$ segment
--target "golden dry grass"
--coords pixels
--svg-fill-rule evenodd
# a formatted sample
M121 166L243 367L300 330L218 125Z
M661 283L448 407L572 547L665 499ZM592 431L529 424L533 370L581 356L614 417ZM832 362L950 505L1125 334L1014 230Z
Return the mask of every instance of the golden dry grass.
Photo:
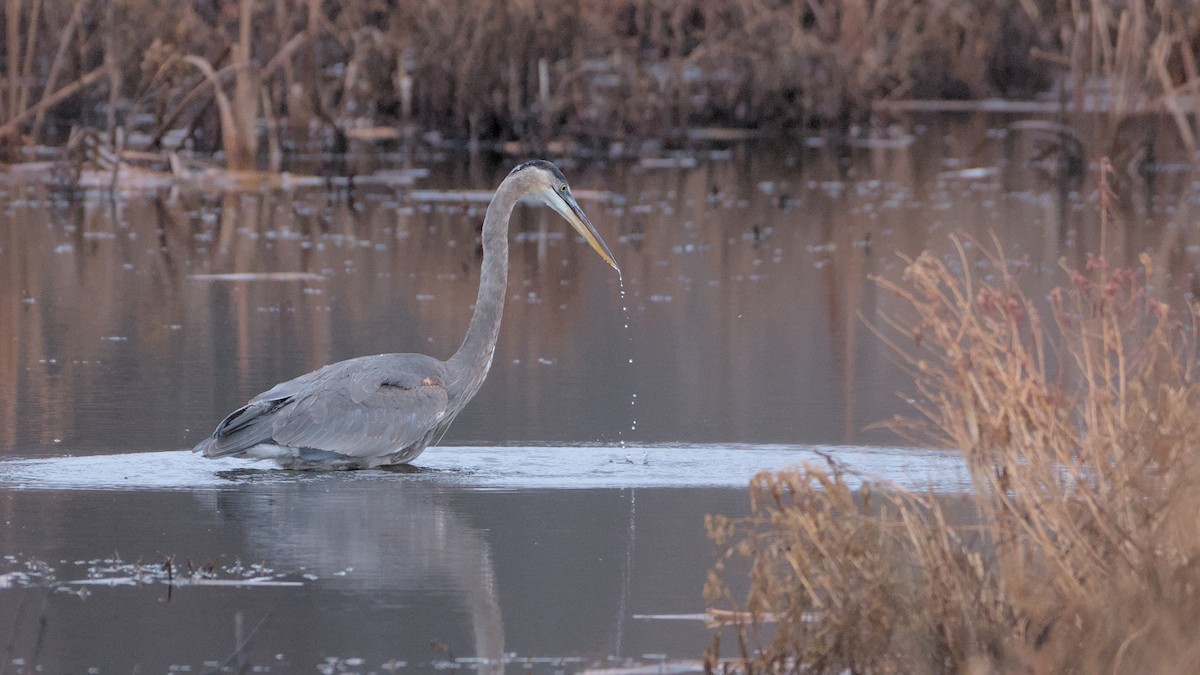
M957 257L945 261L928 252L909 262L901 281L877 280L901 306L876 328L915 378L917 418L892 425L912 439L960 451L973 479L974 526L951 523L941 500L896 489L852 492L837 466L757 477L751 485L752 515L746 519L710 518L710 534L726 551L707 584L707 598L719 609L745 609L753 619L740 626L735 668L751 671L876 672L1193 672L1200 660L1192 628L1200 617L1200 451L1200 386L1197 382L1198 307L1168 308L1148 283L1150 258L1138 269L1111 269L1098 257L1082 270L1064 269L1066 283L1041 302L1022 291L1020 262L1003 259L1000 246L955 238ZM750 594L736 599L725 582L743 565L749 565ZM718 668L719 645L714 645L709 662Z
M7 47L0 54L0 138L12 142L62 139L61 126L80 123L114 132L148 113L159 122L149 132L156 143L170 127L187 129L193 145L229 153L232 164L244 165L270 130L324 127L335 137L360 124L417 125L472 139L519 140L537 146L564 135L583 140L614 141L672 137L691 126L706 125L776 129L809 124L847 125L869 121L872 103L881 99L1025 97L1063 85L1064 114L1083 110L1089 92L1102 91L1111 114L1098 139L1124 139L1123 122L1153 112L1170 114L1185 146L1195 148L1200 17L1186 0L1048 2L1043 0L917 2L913 0L733 0L729 2L638 0L549 4L500 0L350 0L346 2L243 0L204 2L132 0L6 0L1 19Z

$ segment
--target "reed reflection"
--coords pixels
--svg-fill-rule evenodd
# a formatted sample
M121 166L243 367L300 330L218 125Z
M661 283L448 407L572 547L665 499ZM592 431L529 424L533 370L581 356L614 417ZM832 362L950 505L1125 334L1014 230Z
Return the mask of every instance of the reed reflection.
M1052 286L1060 257L1077 267L1107 239L1114 265L1129 265L1146 251L1161 285L1193 292L1200 251L1194 226L1194 180L1184 167L1162 168L1150 182L1120 166L1108 234L1098 229L1095 171L1076 183L1058 179L1023 136L995 138L998 121L930 129L907 143L746 146L711 153L697 149L695 168L611 164L574 167L575 182L598 193L583 205L607 229L624 267L633 322L626 333L615 282L585 263L586 248L547 223L545 213L521 208L514 215L509 301L492 372L472 407L457 420L446 443L611 442L619 429L633 442L863 442L862 427L905 409L892 395L908 382L890 363L886 348L861 328L890 299L877 296L867 276L899 274L898 253L953 253L947 235L959 229L986 239L994 230L1014 257L1026 256L1037 272L1028 283ZM461 163L436 166L414 186L356 186L353 199L321 189L210 194L194 191L67 194L45 186L3 186L0 235L0 453L25 455L186 448L211 431L212 420L272 384L341 358L396 351L431 353L456 345L464 332L478 284L477 238L484 207L467 193L441 192L429 200L415 192L450 186L489 190L509 164ZM201 274L307 274L291 280L211 280ZM629 433L629 393L638 393L638 434ZM636 369L620 368L636 355Z

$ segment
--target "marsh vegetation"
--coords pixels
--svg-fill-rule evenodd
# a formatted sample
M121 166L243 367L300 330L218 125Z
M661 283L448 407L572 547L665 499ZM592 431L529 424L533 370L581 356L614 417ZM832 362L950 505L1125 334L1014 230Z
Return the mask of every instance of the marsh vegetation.
M281 168L290 152L341 152L350 144L411 141L486 144L515 152L563 150L637 154L644 143L686 145L689 139L769 134L805 127L871 125L874 111L910 104L1000 98L1035 102L1085 140L1145 147L1143 116L1166 113L1189 148L1195 149L1198 75L1193 49L1200 40L1200 19L1185 0L1138 0L1126 3L1032 0L982 4L965 0L929 4L904 0L829 2L741 0L721 4L640 0L556 4L406 0L395 3L244 0L188 1L6 0L2 19L6 48L0 56L0 134L9 160L25 157L20 148L41 144L79 149L91 132L112 155L133 162L168 161L171 152L218 154L227 169ZM1100 112L1098 127L1083 117Z
M1063 266L1066 283L1040 298L1023 290L1029 261L1008 259L999 242L956 238L956 255L946 260L927 252L909 261L901 280L877 280L897 302L875 328L916 382L915 419L896 419L890 426L918 442L959 450L972 476L974 516L966 523L947 516L943 499L886 485L852 491L837 463L759 476L751 484L752 515L746 519L709 518L710 537L728 550L710 578L707 593L722 609L740 611L734 669L750 671L879 672L1189 672L1198 655L1190 628L1200 616L1197 576L1200 548L1194 518L1200 502L1200 425L1194 412L1200 401L1196 340L1200 309L1191 300L1174 309L1165 301L1154 265L1145 253L1136 267L1118 268L1095 256L1081 270ZM735 599L726 586L726 565L749 566L750 593ZM710 650L710 667L719 667L720 640ZM1108 197L1100 199L1106 221Z

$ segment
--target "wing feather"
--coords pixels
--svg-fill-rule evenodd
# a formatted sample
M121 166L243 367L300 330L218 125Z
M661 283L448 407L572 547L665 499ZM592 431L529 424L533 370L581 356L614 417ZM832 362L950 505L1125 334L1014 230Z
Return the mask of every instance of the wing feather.
M437 383L409 389L393 387L377 387L375 393L355 403L354 389L336 390L325 389L308 396L282 412L273 422L272 438L278 444L290 447L319 449L353 457L366 457L387 454L417 442L436 426L447 407L446 389Z
M316 449L356 458L365 458L390 454L420 441L445 418L450 403L445 383L444 363L430 357L411 354L389 354L353 359L333 364L278 385L259 395L224 420L211 437L195 447L209 457L234 455L265 441L292 448Z

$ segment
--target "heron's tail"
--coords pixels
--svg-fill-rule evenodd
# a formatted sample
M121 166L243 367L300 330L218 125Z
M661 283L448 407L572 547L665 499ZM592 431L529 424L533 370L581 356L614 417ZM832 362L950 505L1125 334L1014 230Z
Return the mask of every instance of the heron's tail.
M192 450L208 458L218 458L236 455L272 439L272 430L271 416L293 399L289 398L254 401L233 412L219 424L213 434L196 445Z

